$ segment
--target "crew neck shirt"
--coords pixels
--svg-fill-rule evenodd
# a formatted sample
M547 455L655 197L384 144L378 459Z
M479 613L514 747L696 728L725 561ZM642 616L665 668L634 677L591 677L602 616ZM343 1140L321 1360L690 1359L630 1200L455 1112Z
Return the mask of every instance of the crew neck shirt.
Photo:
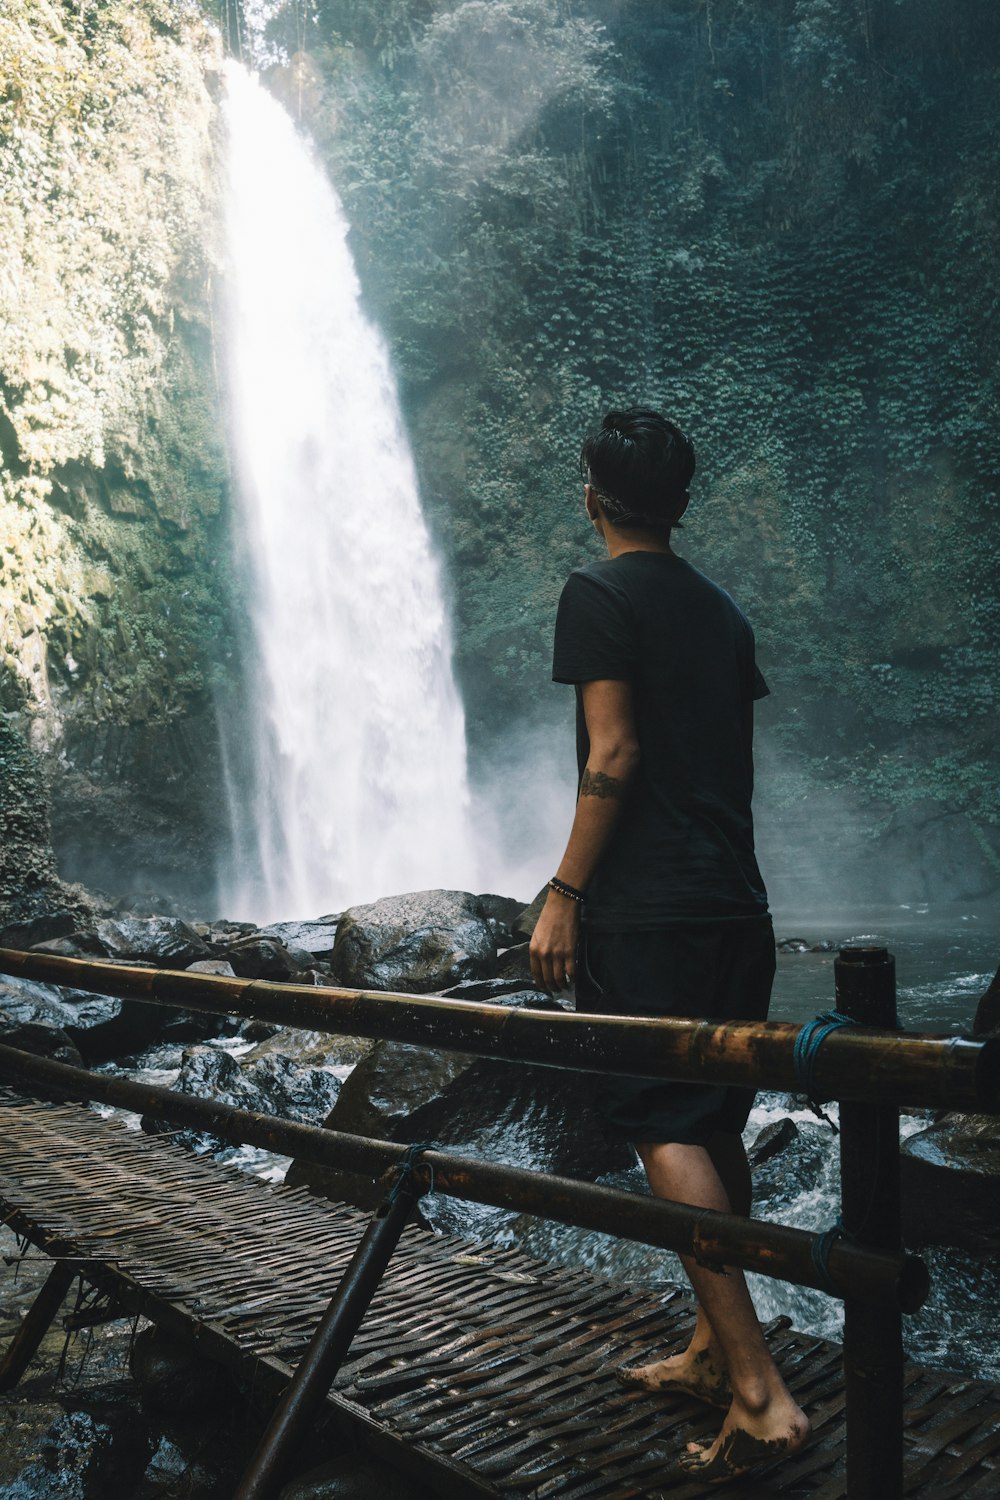
M753 785L753 702L770 692L756 664L754 638L750 623L729 594L675 554L635 550L574 570L564 586L557 612L552 680L577 688L577 765L581 778L590 750L580 687L587 681L614 679L631 683L640 756L615 828L588 888L584 917L595 931L651 930L678 923L759 918L767 913L767 896L755 856L751 804Z

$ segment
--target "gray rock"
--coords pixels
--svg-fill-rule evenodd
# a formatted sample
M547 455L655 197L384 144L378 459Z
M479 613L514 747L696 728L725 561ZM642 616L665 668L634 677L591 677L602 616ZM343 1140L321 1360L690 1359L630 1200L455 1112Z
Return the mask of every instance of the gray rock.
M244 1064L223 1049L207 1046L195 1046L184 1051L180 1072L174 1087L179 1092L217 1101L221 1104L258 1113L271 1114L303 1123L321 1123L340 1093L340 1081L336 1076L319 1068L301 1067L293 1059L279 1053L268 1053ZM175 1136L179 1143L199 1152L218 1150L223 1143L207 1132L186 1130ZM150 1116L143 1116L142 1127L147 1133L157 1134L174 1128Z
M300 966L295 962L282 943L276 938L254 934L227 945L222 952L238 977L282 982L297 976Z
M333 951L340 914L333 914L310 921L276 923L260 930L260 935L276 937L289 949L297 948L303 950L312 957L329 961Z
M529 953L530 944L525 942L516 946L508 948L498 956L497 967L497 977L531 984L532 980Z
M763 1127L754 1140L747 1152L749 1164L754 1169L786 1150L798 1138L799 1132L793 1120L787 1117Z
M548 897L549 889L546 885L528 906L524 908L513 921L511 927L511 935L514 943L528 943L533 935L534 929L543 907Z
M537 1007L552 1008L548 997L530 985L526 986L520 978L499 978L465 981L442 992L441 998L473 1000L517 1007Z
M95 957L103 959L110 957L111 950L107 946L95 933L87 931L77 931L66 937L60 937L39 942L33 945L31 951L63 957L82 958L91 958Z
M0 1043L37 1056L79 1067L83 1067L83 1058L65 1029L46 1021L17 1019L0 1007ZM31 1093L36 1091L36 1085L30 1084Z
M203 959L187 965L187 972L200 973L225 977L236 977L234 970L229 962L221 959Z
M477 898L486 916L498 947L508 947L516 942L513 932L514 924L525 908L523 901L492 894L481 894Z
M925 901L933 903L947 903L980 899L995 891L998 882L996 860L984 849L968 816L942 802L925 797L895 810L883 837L884 899L888 901Z
M348 909L340 920L332 962L334 971L346 986L386 991L430 992L467 979L493 977L496 961L496 945L485 915L475 896L459 891L433 890L387 898L371 904Z
M212 956L207 945L187 923L176 918L125 916L119 918L97 920L96 934L112 957L134 961L147 961L159 967L181 969L195 961Z
M375 1043L367 1039L307 1030L278 1028L264 1025L268 1035L256 1038L251 1033L251 1028L262 1024L254 1022L243 1028L242 1035L248 1040L257 1040L257 1045L241 1059L244 1066L248 1066L265 1057L283 1055L299 1067L353 1066L372 1050Z

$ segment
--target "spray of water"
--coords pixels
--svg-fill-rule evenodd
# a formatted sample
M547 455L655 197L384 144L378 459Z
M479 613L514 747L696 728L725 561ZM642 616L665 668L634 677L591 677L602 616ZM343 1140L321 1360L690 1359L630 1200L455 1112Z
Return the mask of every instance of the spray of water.
M226 358L250 633L247 676L252 722L227 736L234 852L220 879L222 909L258 921L323 912L395 892L429 887L476 888L469 820L463 712L452 676L449 632L439 572L420 507L416 480L385 344L363 311L342 205L306 142L278 103L236 63L227 68L228 141Z

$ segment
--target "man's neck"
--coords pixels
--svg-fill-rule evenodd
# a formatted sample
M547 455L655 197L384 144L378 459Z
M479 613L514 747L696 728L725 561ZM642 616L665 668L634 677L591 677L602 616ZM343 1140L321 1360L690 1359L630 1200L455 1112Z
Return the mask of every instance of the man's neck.
M609 557L613 559L620 555L630 552L651 552L673 555L668 533L631 528L625 530L606 523L603 529L605 541Z

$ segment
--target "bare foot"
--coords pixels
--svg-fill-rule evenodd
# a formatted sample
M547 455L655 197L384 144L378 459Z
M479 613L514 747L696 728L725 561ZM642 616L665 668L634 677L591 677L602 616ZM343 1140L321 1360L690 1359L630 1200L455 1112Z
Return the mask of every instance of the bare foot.
M616 1369L616 1376L623 1385L640 1387L651 1392L668 1391L679 1391L723 1410L728 1410L732 1400L732 1392L724 1359L720 1351L709 1345L693 1353L690 1349L679 1355L657 1362L635 1366L621 1366Z
M685 1472L708 1484L718 1484L790 1455L802 1447L809 1434L810 1425L807 1417L789 1396L786 1402L772 1402L759 1413L752 1413L734 1400L717 1439L709 1447L690 1442L678 1461Z

